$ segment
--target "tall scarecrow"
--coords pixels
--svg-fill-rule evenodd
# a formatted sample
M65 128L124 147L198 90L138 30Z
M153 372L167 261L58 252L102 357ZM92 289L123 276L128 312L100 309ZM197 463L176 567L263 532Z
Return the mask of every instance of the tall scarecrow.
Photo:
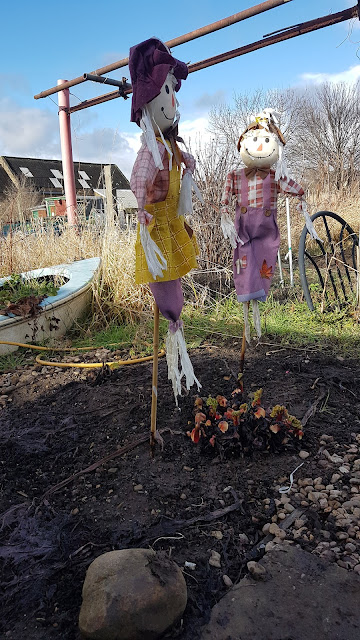
M229 239L234 250L233 263L233 276L238 301L243 303L244 315L244 328L243 351L245 347L245 340L250 343L249 307L252 301L254 326L259 337L262 335L258 302L266 300L273 276L280 242L280 236L277 223L277 201L279 193L294 196L299 199L298 210L302 212L311 237L319 239L315 231L306 208L303 188L287 175L283 154L285 140L278 126L277 114L271 109L266 109L257 115L240 136L237 147L245 168L233 170L227 176L221 203L221 225L224 236ZM229 214L232 196L236 196L235 225Z
M195 383L200 386L187 353L182 324L180 316L183 305L181 278L197 265L196 258L198 247L194 233L184 219L184 213L191 213L191 194L192 188L198 191L191 177L195 167L195 158L179 148L178 142L182 142L177 133L179 117L176 93L188 74L187 65L173 57L166 45L156 38L151 38L130 49L129 66L133 91L132 100L131 118L143 131L141 147L134 165L130 181L131 188L138 201L138 232L136 244L136 280L137 284L148 283L155 300L155 321L159 310L170 321L166 343L168 375L173 387L176 403L181 391L181 381L184 376L187 390Z

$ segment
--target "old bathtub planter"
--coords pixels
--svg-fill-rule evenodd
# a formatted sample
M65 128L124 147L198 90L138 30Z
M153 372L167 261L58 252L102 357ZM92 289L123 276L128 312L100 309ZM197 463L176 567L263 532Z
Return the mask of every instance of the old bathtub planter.
M40 304L42 311L34 318L12 317L0 315L0 355L4 355L19 348L14 345L1 344L1 341L26 343L39 342L64 335L78 317L85 311L91 300L91 285L94 275L100 264L100 258L96 257L67 264L58 265L26 272L21 276L34 279L46 276L61 276L68 280L59 289L56 295L45 298ZM3 277L0 281L0 286L7 280Z

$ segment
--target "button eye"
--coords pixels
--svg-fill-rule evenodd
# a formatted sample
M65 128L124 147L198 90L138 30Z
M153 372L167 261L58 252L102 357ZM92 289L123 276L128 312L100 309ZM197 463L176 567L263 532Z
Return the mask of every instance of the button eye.
M266 144L267 143L269 142L269 138L267 136L265 139Z
M255 142L257 141L257 137L255 136L253 139L254 143Z
M168 85L165 85L165 90L168 95L170 91L169 92L169 88Z

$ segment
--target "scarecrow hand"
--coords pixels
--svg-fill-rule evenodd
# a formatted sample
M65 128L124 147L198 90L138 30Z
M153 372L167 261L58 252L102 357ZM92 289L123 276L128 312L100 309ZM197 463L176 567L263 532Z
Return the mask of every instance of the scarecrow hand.
M225 239L229 239L231 245L233 249L236 249L238 243L242 245L245 243L239 237L234 224L229 215L226 211L223 211L221 215L221 228Z
M138 220L140 224L143 224L148 225L151 221L153 218L153 216L143 209L139 209L138 214Z

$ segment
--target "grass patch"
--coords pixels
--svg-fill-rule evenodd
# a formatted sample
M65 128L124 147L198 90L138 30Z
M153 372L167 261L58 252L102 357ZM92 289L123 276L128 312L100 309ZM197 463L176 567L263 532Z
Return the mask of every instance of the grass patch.
M3 282L0 286L0 306L9 303L16 303L29 296L54 296L61 285L57 286L53 280L48 278L32 279L25 279L19 275L14 275Z

